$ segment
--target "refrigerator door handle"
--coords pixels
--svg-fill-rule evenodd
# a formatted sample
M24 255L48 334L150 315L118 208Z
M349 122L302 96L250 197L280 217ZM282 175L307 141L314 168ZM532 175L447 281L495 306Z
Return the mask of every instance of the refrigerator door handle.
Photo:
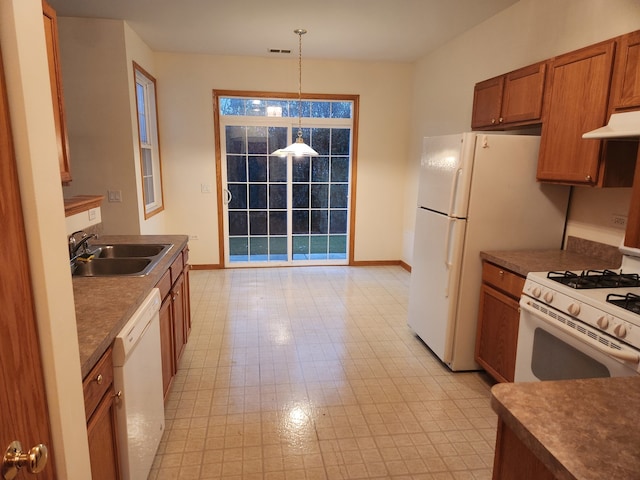
M452 231L455 227L456 218L448 218L448 222L446 232L444 259L445 259L445 265L447 268L447 279L445 289L445 296L447 299L449 295L451 276L451 267L453 267L451 237L452 239Z
M451 216L455 216L454 207L455 209L455 202L458 195L458 191L460 179L462 173L462 169L458 168L454 174L450 191L449 208L447 214Z

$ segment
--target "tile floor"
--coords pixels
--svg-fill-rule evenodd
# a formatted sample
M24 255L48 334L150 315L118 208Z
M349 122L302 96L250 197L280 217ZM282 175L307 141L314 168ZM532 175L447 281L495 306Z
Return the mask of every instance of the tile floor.
M450 373L412 333L406 323L409 274L400 267L297 267L285 268L191 271L192 332L166 405L166 429L149 478L153 480L176 479L257 479L278 480L383 478L388 479L459 480L491 478L496 418L489 405L489 382L482 373Z

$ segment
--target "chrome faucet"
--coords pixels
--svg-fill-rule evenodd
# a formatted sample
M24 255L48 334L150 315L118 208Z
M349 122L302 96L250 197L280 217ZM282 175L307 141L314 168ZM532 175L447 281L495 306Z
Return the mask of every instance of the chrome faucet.
M75 260L78 256L77 252L82 247L85 254L90 252L88 248L88 241L93 238L98 238L98 234L88 234L82 230L74 232L70 235L68 240L69 250L69 256L71 261ZM81 236L79 240L76 239L76 235L81 234Z

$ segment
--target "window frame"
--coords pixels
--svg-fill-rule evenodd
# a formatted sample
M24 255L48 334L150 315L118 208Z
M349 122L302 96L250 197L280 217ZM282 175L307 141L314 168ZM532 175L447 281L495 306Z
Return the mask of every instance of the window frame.
M162 166L160 148L160 140L158 128L159 123L158 116L156 79L138 64L134 60L133 65L134 87L139 155L141 187L144 209L144 219L148 219L164 210L163 182L162 177ZM142 87L144 94L143 102L144 108L143 114L145 121L141 122L140 100L138 92L138 84ZM147 174L144 151L148 151L151 157L151 174ZM150 177L153 196L151 201L148 197L145 179ZM146 142L144 142L141 127L142 122L146 128Z

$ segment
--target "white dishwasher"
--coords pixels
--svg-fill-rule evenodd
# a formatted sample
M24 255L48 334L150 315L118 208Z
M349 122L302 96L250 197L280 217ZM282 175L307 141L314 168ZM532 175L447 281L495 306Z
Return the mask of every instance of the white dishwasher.
M140 480L147 479L165 426L160 344L159 310L161 302L158 288L154 288L115 339L113 349L114 377L114 388L121 393L120 399L116 404L119 454L121 466L122 480Z

